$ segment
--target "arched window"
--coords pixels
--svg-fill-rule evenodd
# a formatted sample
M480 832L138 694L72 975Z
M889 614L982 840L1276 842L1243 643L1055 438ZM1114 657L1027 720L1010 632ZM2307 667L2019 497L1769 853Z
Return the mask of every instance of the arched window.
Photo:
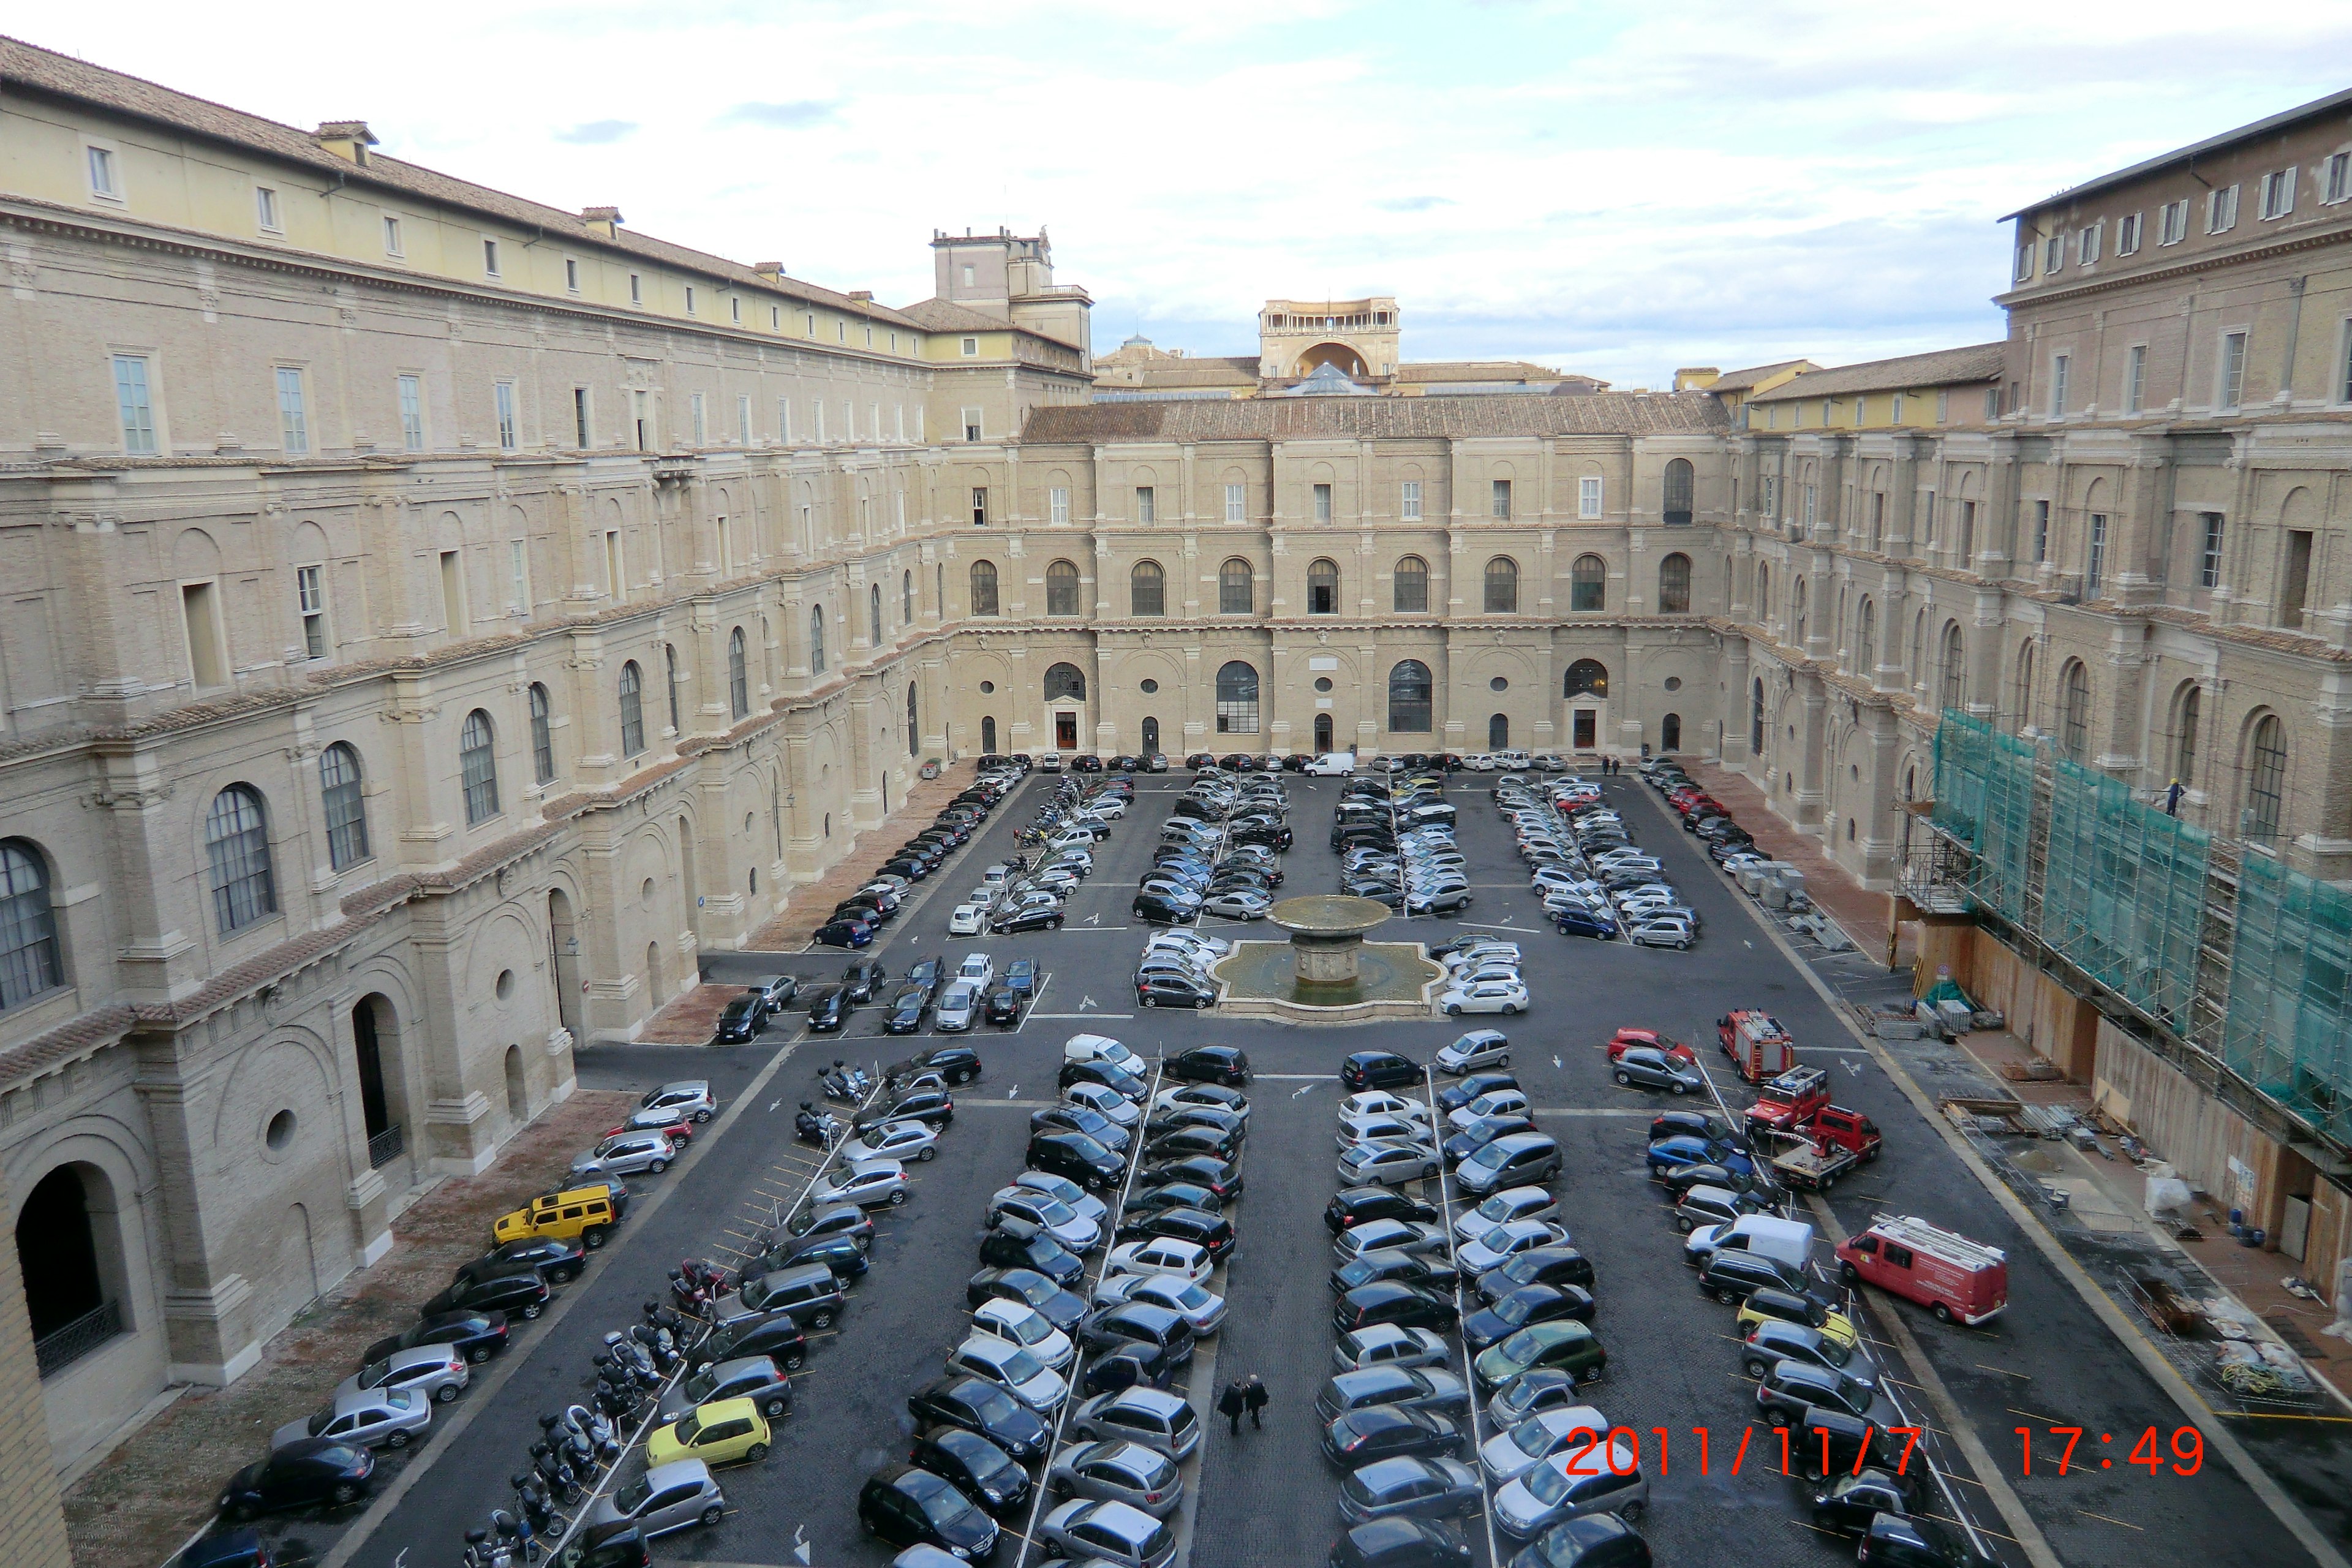
M1764 683L1759 677L1752 681L1750 728L1750 752L1760 757L1765 746L1765 697Z
M994 754L998 744L996 721L993 716L984 716L982 721L982 750L984 754Z
M642 671L635 660L625 662L619 679L619 698L622 751L625 757L635 757L646 750L642 704Z
M1074 616L1079 614L1079 572L1076 565L1067 560L1057 560L1048 565L1045 572L1046 614L1055 616Z
M1255 613L1255 573L1250 562L1240 558L1225 560L1219 570L1219 609L1221 614L1247 615Z
M2251 737L2243 837L2267 844L2275 840L2282 828L2284 791L2287 762L2285 733L2283 721L2275 714L2266 714L2257 721Z
M264 803L259 794L247 784L236 784L221 790L209 808L205 829L205 842L216 923L224 935L278 912Z
M1312 615L1333 615L1338 611L1339 576L1337 563L1327 558L1319 558L1311 563L1307 570L1307 612Z
M1797 577L1792 586L1791 615L1792 639L1800 647L1807 641L1809 616L1809 581L1801 575Z
M911 569L902 572L902 624L911 624L916 617L913 582Z
M988 560L977 560L970 569L971 615L993 616L999 614L998 574L995 565Z
M917 685L910 682L907 690L906 703L908 745L910 757L918 755L919 752L919 699Z
M469 713L462 725L460 752L461 779L467 819L471 826L499 814L491 721L484 710L478 709Z
M1484 577L1484 612L1490 614L1517 614L1518 607L1518 569L1512 558L1498 556L1486 563Z
M1670 712L1662 717L1660 748L1663 752L1671 753L1680 751L1682 743L1682 721L1679 714Z
M536 784L545 784L552 781L555 772L551 741L551 700L548 689L543 684L533 682L529 689L528 701L534 775Z
M1064 662L1052 665L1045 674L1043 687L1045 701L1051 702L1065 700L1084 701L1086 698L1086 683L1084 674L1076 666Z
M1943 636L1940 706L1945 709L1956 710L1963 707L1966 678L1964 636L1958 623L1948 623Z
M1216 729L1219 733L1257 733L1259 727L1259 679L1255 668L1245 662L1236 660L1223 664L1216 676L1215 699Z
M811 607L810 623L810 658L812 673L824 673L827 667L827 654L824 609L820 604Z
M12 1008L64 983L46 860L38 850L25 839L0 840L0 1009Z
M320 757L321 796L331 869L340 870L368 858L370 853L365 818L361 763L356 751L347 743L338 742L326 748Z
M1487 734L1487 747L1490 752L1507 751L1509 744L1509 722L1507 715L1500 713L1490 714Z
M1165 613L1165 584L1163 569L1155 562L1146 560L1137 563L1130 571L1130 614L1136 616L1162 616Z
M1691 562L1686 554L1677 552L1665 555L1660 562L1658 574L1658 609L1662 614L1686 614L1690 612L1691 594Z
M1408 659L1400 662L1391 669L1388 684L1388 728L1391 732L1425 733L1433 730L1433 679L1428 667L1419 660Z
M1760 623L1769 621L1771 610L1769 565L1759 561L1756 566L1754 602L1754 618Z
M2061 721L2061 744L2066 754L2076 762L2083 762L2088 750L2091 699L2087 668L2079 660L2070 660L2062 672L2061 684L2063 703Z
M2016 726L2021 729L2032 724L2032 707L2035 692L2035 647L2030 639L2021 645L2015 671L2014 709Z
M1429 568L1425 561L1417 556L1408 555L1397 561L1393 574L1392 608L1399 613L1426 613L1429 607Z
M673 734L682 733L682 728L677 659L674 645L664 645L669 728Z
M2175 724L2174 763L2171 776L2185 787L2195 787L2196 770L2201 718L2201 689L2192 683L2183 689L2177 706Z
M1570 611L1601 611L1605 605L1606 564L1601 556L1588 553L1577 557L1571 568L1571 584Z
M1665 464L1663 485L1662 514L1664 522L1670 526L1688 525L1694 520L1695 478L1693 465L1686 459L1676 458Z
M743 627L733 628L730 637L728 651L729 687L731 716L740 721L750 713L747 641Z
M869 643L878 647L883 641L883 619L882 598L879 584L869 584Z
M1583 658L1574 661L1564 673L1563 698L1571 700L1583 695L1605 700L1608 694L1609 673L1604 666L1595 659Z
M1866 596L1861 600L1857 618L1857 631L1853 668L1867 678L1874 669L1876 628L1874 602Z

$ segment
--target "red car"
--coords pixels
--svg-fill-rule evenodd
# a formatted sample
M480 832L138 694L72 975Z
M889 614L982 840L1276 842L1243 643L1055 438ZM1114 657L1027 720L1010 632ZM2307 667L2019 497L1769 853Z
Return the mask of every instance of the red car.
M1685 1045L1654 1030L1627 1026L1619 1028L1606 1047L1609 1062L1615 1063L1627 1048L1636 1047L1653 1047L1660 1050L1672 1061L1684 1066L1696 1066L1697 1059L1694 1052Z

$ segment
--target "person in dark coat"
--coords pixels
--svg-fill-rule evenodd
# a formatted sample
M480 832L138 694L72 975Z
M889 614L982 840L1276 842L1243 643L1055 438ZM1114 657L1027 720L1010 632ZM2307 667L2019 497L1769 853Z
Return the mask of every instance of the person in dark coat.
M1243 1403L1248 1413L1255 1429L1262 1429L1261 1413L1270 1402L1270 1394L1257 1374L1250 1374L1242 1389Z
M1221 1393L1216 1407L1218 1413L1228 1415L1232 1434L1237 1436L1240 1419L1245 1406L1245 1400L1242 1383L1238 1379L1228 1383Z

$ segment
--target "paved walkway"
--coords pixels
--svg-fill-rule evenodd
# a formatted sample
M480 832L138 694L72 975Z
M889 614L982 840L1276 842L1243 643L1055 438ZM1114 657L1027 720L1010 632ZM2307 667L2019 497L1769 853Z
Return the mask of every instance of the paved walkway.
M1869 890L1832 860L1819 837L1802 832L1772 811L1762 790L1742 775L1702 761L1685 763L1690 777L1724 806L1755 839L1759 852L1797 867L1805 876L1805 892L1821 911L1834 920L1864 954L1885 963L1887 934L1892 901L1888 893ZM1907 966L1913 955L1906 941L1896 954L1896 965Z
M812 941L814 932L840 900L869 881L880 864L906 840L929 825L954 796L975 782L976 763L965 762L946 765L938 780L917 782L901 805L881 823L861 833L840 861L817 881L795 887L784 909L751 934L745 943L747 950L799 952Z

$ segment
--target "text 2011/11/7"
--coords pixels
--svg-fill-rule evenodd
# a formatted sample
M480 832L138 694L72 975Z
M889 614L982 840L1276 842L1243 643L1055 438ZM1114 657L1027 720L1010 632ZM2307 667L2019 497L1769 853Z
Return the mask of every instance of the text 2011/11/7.
M1643 1468L1643 1433L1627 1426L1616 1426L1601 1436L1587 1432L1579 1434L1565 1451L1567 1475L1633 1474ZM1858 1447L1851 1470L1858 1475L1879 1446L1876 1440L1881 1432L1905 1440L1895 1468L1897 1474L1907 1474L1907 1467L1923 1428L1916 1426L1873 1427ZM1800 1474L1795 1467L1808 1460L1800 1445L1793 1447L1789 1427L1768 1428L1778 1443L1779 1472L1783 1475ZM1663 1479L1669 1471L1672 1429L1657 1426L1645 1430L1654 1439L1655 1476ZM1688 1429L1696 1441L1698 1468L1702 1476L1712 1474L1713 1446L1706 1427ZM1728 1474L1739 1475L1757 1429L1752 1426L1743 1427L1729 1463ZM1820 1465L1801 1472L1811 1477L1826 1476L1832 1469L1829 1432L1820 1429ZM1630 1464L1619 1460L1621 1448L1630 1457ZM1768 1467L1771 1461L1769 1452L1760 1461Z
M2178 1426L2170 1435L2169 1456L2158 1445L2158 1429L2152 1425L2145 1429L2122 1462L2126 1467L2144 1466L2151 1477L2169 1466L2172 1472L2184 1477L2196 1475L2202 1467L2204 1439L2200 1431L2193 1426ZM2075 1426L2050 1426L2043 1429L2059 1445L2056 1473L2063 1478L2072 1469L2094 1468L2088 1458L2076 1458L2076 1447L2084 1436L2085 1428ZM2032 1474L2033 1428L2020 1426L2013 1429L2021 1440L2021 1469L2028 1478ZM2100 1455L2095 1468L2113 1469L2117 1462L2112 1455ZM2102 1447L2116 1440L2113 1433L2098 1432L2095 1443Z

